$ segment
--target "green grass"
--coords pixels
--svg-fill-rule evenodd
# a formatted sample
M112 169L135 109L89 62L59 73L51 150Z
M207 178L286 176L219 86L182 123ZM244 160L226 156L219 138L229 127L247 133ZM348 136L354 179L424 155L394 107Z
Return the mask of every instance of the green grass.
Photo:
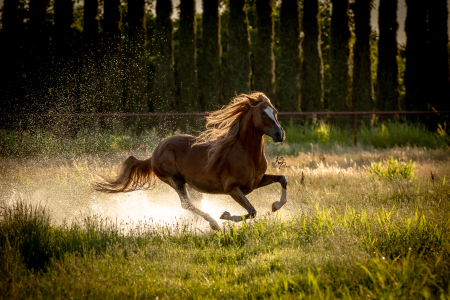
M414 171L416 167L415 164L411 160L406 162L402 162L401 158L397 160L392 157L390 160L385 158L385 162L380 161L379 163L373 162L371 163L371 167L369 168L369 172L372 177L375 178L393 179L397 176L400 176L405 179L413 179L415 176Z
M365 145L371 145L376 148L389 148L395 146L410 146L425 147L428 149L444 149L448 148L450 141L449 137L446 132L445 127L443 128L439 125L437 132L433 133L427 130L423 125L406 123L390 122L392 123L384 123L379 126L369 128L362 126L358 134L358 140Z
M395 135L421 133L426 136L411 147L377 148L376 143L353 148L350 132L325 125L286 128L288 143L268 145L269 173L286 175L288 180L288 202L278 214L263 214L261 206L268 206L279 197L280 189L276 184L251 192L249 199L259 211L257 219L238 224L225 224L220 232L214 232L181 222L171 226L143 221L136 224L126 224L103 215L86 215L61 222L62 215L67 217L76 211L86 210L92 204L114 205L123 201L120 209L127 213L126 201L114 199L108 195L93 195L89 188L95 173L112 174L117 165L129 155L148 156L158 141L153 132L147 135L81 134L74 140L60 138L48 132L22 133L0 131L1 141L0 177L0 299L67 299L71 298L108 299L150 298L167 299L384 299L450 299L450 191L447 181L450 171L446 132L444 128L432 135L421 127L389 123L385 128L361 129L358 140L366 134L377 140L376 130L387 133L385 139L395 141ZM278 169L271 164L278 153L296 155L285 157L287 168ZM167 187L162 184L148 194L164 200ZM28 159L14 158L24 154ZM435 176L430 181L430 170Z
M32 133L28 131L21 132L0 130L0 156L36 156L61 154L62 155L77 155L134 150L139 149L143 150L154 149L160 140L157 136L155 130L138 135L131 133L119 134L81 131L74 139L66 137L62 138L52 131L38 130ZM450 143L450 139L445 125L439 127L435 133L429 132L424 126L417 124L390 122L369 128L362 126L358 130L357 142L364 147L387 148L408 146L419 147L424 147L428 149L447 149ZM343 129L321 122L314 124L308 124L304 126L295 125L291 123L285 128L286 134L286 142L280 145L272 145L270 138L266 137L269 147L273 147L276 155L296 155L301 152L308 151L314 151L314 147L327 148L338 147L351 147L354 142L353 133L347 129Z
M108 152L127 151L137 149L146 150L150 148L155 148L160 139L156 135L154 131L144 133L138 136L130 133L121 134L103 133L97 131L93 132L79 132L75 139L67 138L62 138L50 131L38 130L32 133L25 131L21 133L16 131L0 131L0 156L45 156L58 154L75 155L91 154Z
M435 133L428 131L423 125L419 124L392 122L380 124L370 128L363 126L358 127L357 140L358 146L367 148L386 149L396 147L423 147L427 149L448 149L450 143L450 139L446 127L439 126ZM272 144L270 138L265 138L269 146L269 150L275 155L297 155L303 152L314 152L318 149L331 149L337 147L349 147L354 146L354 136L352 131L348 129L344 129L322 122L315 124L308 124L304 126L298 125L293 125L291 121L289 125L284 127L286 134L286 143L278 144Z
M450 205L450 190L445 180L447 169L442 165L435 173L442 174L432 182L426 177L418 176L416 168L407 177L395 176L390 180L371 176L367 167L334 170L322 165L312 169L304 169L306 177L304 185L300 184L300 174L289 173L289 204L299 208L290 217L270 214L237 225L228 223L220 232L202 232L192 227L176 224L172 227L145 222L126 227L114 220L96 215L58 225L54 224L47 209L41 205L20 201L3 207L0 219L0 295L5 298L62 299L92 298L125 299L131 298L170 299L360 299L424 299L435 298L448 299L450 295ZM264 193L279 193L279 187L271 186ZM435 167L421 163L417 168ZM416 180L410 181L412 175L417 176ZM436 166L443 164L437 160Z
M284 128L286 132L286 141L289 143L311 143L329 147L335 144L348 146L352 146L352 138L350 132L347 130L343 129L321 122L314 125L309 124L304 126L296 126L292 124Z

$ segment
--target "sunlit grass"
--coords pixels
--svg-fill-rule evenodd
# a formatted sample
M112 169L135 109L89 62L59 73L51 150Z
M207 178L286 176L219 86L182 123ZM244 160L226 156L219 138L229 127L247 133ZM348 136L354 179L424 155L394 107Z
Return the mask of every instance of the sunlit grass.
M125 213L134 211L133 203L137 203L140 208L158 214L156 199L174 197L171 210L181 209L176 195L167 194L165 185L158 185L155 190L128 194L111 201L111 195L100 196L89 191L93 172L114 173L115 165L129 155L150 155L138 149L115 156L110 154L104 156L90 155L50 160L44 157L25 159L3 158L0 165L3 184L0 188L2 196L0 222L0 294L7 298L81 298L236 299L321 299L351 298L380 299L385 298L406 299L449 298L450 246L450 191L446 179L450 173L448 150L426 150L422 148L364 149L315 146L316 155L310 152L284 158L287 166L282 169L271 167L270 173L285 174L288 179L288 202L278 214L269 213L270 203L279 199L281 186L274 184L255 191L247 196L258 210L257 218L240 224L223 223L221 232L213 232L203 225L203 219L192 225L183 222L157 223L139 217L129 222L98 212L81 214L64 222L56 221L63 211L81 210L95 200L98 205L118 205ZM370 175L369 167L381 160L395 160L395 165L412 160L417 168L409 168L408 176L394 176L389 180ZM5 197L12 188L28 200ZM212 198L209 209L217 209ZM275 158L269 155L269 164ZM145 195L148 203L141 202ZM231 211L239 213L234 206Z
M255 191L247 196L258 211L257 218L240 224L221 223L221 232L212 232L204 221L191 215L181 208L176 193L161 182L151 191L117 195L106 195L91 192L90 185L97 174L114 175L117 165L130 155L147 158L159 141L154 131L139 136L131 134L81 133L74 139L61 137L48 131L24 132L1 132L0 184L0 294L7 298L72 298L247 299L352 298L379 299L383 298L404 299L449 298L450 250L450 192L446 178L450 175L448 140L445 127L433 134L418 126L391 123L370 129L361 127L358 136L358 145L354 147L352 133L321 123L313 126L286 126L287 143L275 144L268 141L266 150L269 166L268 173L286 175L288 179L288 203L275 215L269 212L271 203L279 199L281 186L274 184ZM208 197L195 205L216 217L225 209L238 214L241 208L229 197ZM276 163L276 155L283 155L286 166L280 169Z
M447 149L450 144L450 140L446 126L439 126L436 132L429 132L423 125L417 124L392 122L378 124L370 128L363 126L358 127L357 140L357 146L362 147L368 147L378 149L387 149L395 147L424 147L427 149ZM286 143L278 144L273 144L269 138L266 138L269 150L275 155L297 155L304 152L317 152L317 149L330 149L338 147L349 147L354 146L354 136L351 130L334 126L323 122L319 122L315 124L308 124L303 126L290 124L284 127L286 134Z
M331 146L335 144L343 146L350 146L352 142L352 138L350 133L348 130L339 128L322 122L318 122L317 124L308 124L304 126L290 124L284 128L286 132L286 141L289 143L310 143Z
M131 132L121 134L97 131L80 131L74 139L67 136L60 136L58 131L41 130L20 132L0 130L0 156L80 155L133 150L138 149L144 151L154 149L161 139L157 135L155 130L143 133L139 135ZM423 125L397 122L387 122L370 128L360 125L357 136L358 145L380 149L387 148L408 146L413 147L424 147L428 149L447 149L450 143L450 139L445 125L439 126L436 132L429 132ZM291 122L285 127L286 139L284 143L274 145L269 137L266 137L268 147L280 155L296 155L302 152L312 151L316 148L350 147L354 145L354 138L351 130L334 126L320 121L315 124L295 125Z
M427 130L423 125L417 124L412 125L408 123L388 122L390 123L383 123L379 126L369 128L362 126L359 131L358 137L361 142L366 145L371 145L377 148L387 148L395 146L412 146L425 147L429 149L445 149L449 147L450 140L444 128L440 127L438 128L437 132L433 133Z
M415 178L414 169L415 171L415 164L411 161L402 162L401 159L395 160L392 156L391 159L385 159L385 161L380 161L379 163L375 162L371 162L371 167L368 169L370 174L374 178L394 179L396 176L400 176L406 179L410 179Z
M130 133L118 134L96 131L82 131L77 134L75 138L63 137L50 131L44 130L37 130L33 132L25 131L21 132L0 130L0 156L35 156L58 155L77 155L121 151L128 151L138 149L144 151L155 148L160 139L156 135L154 131L147 132L140 135Z

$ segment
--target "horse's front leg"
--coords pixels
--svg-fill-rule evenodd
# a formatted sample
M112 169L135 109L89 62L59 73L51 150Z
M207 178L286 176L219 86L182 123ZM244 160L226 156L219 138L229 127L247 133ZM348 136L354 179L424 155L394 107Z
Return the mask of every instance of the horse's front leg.
M235 215L233 216L228 212L227 211L222 214L220 218L221 219L237 222L241 221L245 219L254 218L256 215L256 211L239 187L237 187L228 194L244 208L247 210L248 214L244 216L239 216Z
M272 204L272 211L274 212L280 209L287 201L287 195L286 197L287 191L286 192L287 185L287 181L285 176L281 175L273 175L265 174L262 179L261 181L256 188L258 188L266 186L273 183L278 182L280 183L282 187L282 191L280 201L277 201Z

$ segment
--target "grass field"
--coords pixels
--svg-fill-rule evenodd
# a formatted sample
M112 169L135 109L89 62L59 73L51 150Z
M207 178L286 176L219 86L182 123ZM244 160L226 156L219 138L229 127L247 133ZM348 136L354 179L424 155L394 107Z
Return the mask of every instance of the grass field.
M56 155L70 157L77 155L95 154L108 152L113 153L120 151L129 151L154 149L160 140L156 134L156 128L138 135L128 132L114 133L88 130L88 132L80 130L74 139L60 134L59 126L55 126L54 130L14 131L0 130L0 157L21 157L52 156ZM424 125L401 122L387 122L372 127L360 126L357 135L358 146L371 147L378 149L383 149L395 147L424 147L428 149L448 149L450 142L450 138L446 124L439 126L436 132L429 132ZM286 132L286 140L283 147L276 147L282 155L295 155L305 152L314 152L314 145L322 148L349 147L354 145L353 131L346 128L338 128L322 122L316 124L294 125L292 121L287 124L283 125ZM267 137L266 141L271 142Z
M270 204L280 198L281 187L273 185L255 191L248 197L258 211L257 218L238 224L221 222L222 230L214 233L205 221L182 209L175 192L161 183L153 190L114 195L99 194L89 189L96 173L114 174L116 166L130 154L140 158L151 155L151 147L138 147L107 152L28 155L22 158L12 155L0 158L0 297L14 299L100 299L105 298L128 299L334 299L338 298L391 299L450 299L450 189L448 182L450 171L450 151L445 147L400 147L386 148L360 145L356 147L335 144L311 143L309 149L303 144L267 145L268 163L273 163L279 155L294 154L283 157L286 167L280 169L271 165L268 173L285 174L288 180L288 203L276 214L270 213ZM197 205L217 219L225 209L235 214L245 213L229 196L206 196Z

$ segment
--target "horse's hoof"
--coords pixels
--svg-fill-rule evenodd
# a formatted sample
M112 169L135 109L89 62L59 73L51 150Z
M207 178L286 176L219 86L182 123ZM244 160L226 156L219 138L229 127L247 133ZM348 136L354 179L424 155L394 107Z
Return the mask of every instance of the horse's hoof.
M216 221L210 221L209 224L212 229L218 231L221 229L219 225Z
M278 205L281 203L277 201L278 202L274 202L272 205L272 212L274 212L280 209L282 207Z
M229 212L225 211L220 217L220 219L229 220L230 220L231 216L231 214Z

